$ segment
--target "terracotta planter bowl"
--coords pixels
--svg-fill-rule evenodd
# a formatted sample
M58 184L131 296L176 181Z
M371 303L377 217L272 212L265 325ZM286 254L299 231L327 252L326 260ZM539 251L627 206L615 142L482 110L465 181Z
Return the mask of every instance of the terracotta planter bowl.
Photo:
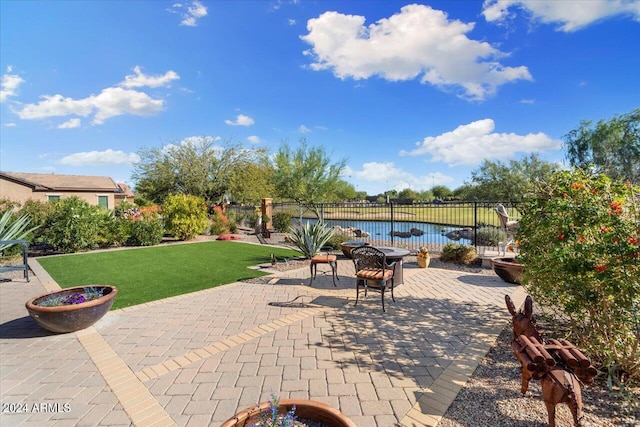
M87 328L95 323L107 313L111 307L118 292L116 287L104 285L86 285L88 286L77 287L64 289L60 291L44 294L31 299L25 304L30 316L43 328L52 332L59 333L67 333ZM78 304L64 305L52 307L46 307L37 305L38 302L53 295L60 296L71 295L75 293L82 293L85 287L92 287L100 289L104 289L102 297L86 302Z
M501 258L499 257L491 259L491 264L494 271L501 279L508 283L521 284L523 275L524 265L520 263L514 262L514 257L509 257Z
M331 427L357 427L354 423L342 413L336 409L324 403L305 399L280 399L278 407L278 413L285 414L295 405L296 409L294 414L299 418L321 422ZM271 405L270 402L261 402L260 404L237 413L231 418L221 425L221 427L243 427L252 425L258 421L258 415L263 412L268 411Z

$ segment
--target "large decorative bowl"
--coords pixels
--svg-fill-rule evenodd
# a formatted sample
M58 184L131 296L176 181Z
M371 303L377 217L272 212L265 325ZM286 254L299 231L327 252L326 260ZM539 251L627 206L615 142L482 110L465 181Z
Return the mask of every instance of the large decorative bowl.
M369 245L369 243L362 241L352 240L341 243L340 246L342 251L345 256L346 257L350 259L352 258L351 251L356 248L359 247Z
M356 427L356 424L338 410L322 402L303 399L280 399L277 407L278 413L284 415L295 406L295 416L300 419L304 419L310 421L320 422L329 427ZM265 412L270 411L271 406L271 402L261 402L256 406L249 408L237 413L232 417L221 425L221 427L242 427L255 425L259 420L259 414Z
M508 283L521 284L524 270L524 265L515 261L513 257L491 258L491 264L494 271L501 279Z
M92 285L86 286L69 288L54 292L49 293L30 299L25 305L30 316L43 328L52 332L59 333L65 333L72 332L87 328L95 323L103 317L110 309L118 292L116 287L105 285ZM92 288L102 291L102 296L92 300L76 304L62 305L54 306L50 307L37 305L46 300L51 300L58 297L66 297L79 294L84 294L86 288Z

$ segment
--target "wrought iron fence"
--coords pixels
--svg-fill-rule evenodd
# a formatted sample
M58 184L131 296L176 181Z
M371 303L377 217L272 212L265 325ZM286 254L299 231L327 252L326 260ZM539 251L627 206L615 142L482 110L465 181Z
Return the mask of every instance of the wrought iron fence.
M448 242L473 245L481 252L487 249L498 249L499 242L505 242L506 235L500 224L495 208L500 202L458 202L402 204L391 202L387 203L336 203L315 205L315 212L307 206L295 203L278 203L271 206L272 218L280 213L285 213L291 216L291 225L299 224L307 221L313 222L321 219L337 233L343 233L345 240L357 240L376 245L389 245L415 250L421 246L426 246L431 251L439 252ZM247 220L259 210L252 206L232 206L228 208L240 219L245 219L245 225L253 225ZM512 203L501 203L506 207L510 220L520 219L519 205Z

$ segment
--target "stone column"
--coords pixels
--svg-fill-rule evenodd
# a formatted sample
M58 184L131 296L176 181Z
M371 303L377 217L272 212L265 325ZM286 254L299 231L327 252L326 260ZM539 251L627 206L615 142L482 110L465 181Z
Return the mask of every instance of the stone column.
M265 226L267 230L271 230L272 228L272 199L270 198L263 198L262 201L261 212L263 220L263 224L265 222L264 219L267 218L269 219L266 222Z

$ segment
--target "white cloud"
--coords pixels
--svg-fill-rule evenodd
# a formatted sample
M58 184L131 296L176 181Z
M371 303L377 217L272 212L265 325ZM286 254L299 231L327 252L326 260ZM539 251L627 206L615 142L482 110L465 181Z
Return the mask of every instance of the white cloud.
M288 25L292 26L296 25L296 20L294 19L288 19Z
M120 150L116 151L110 149L103 151L95 151L75 153L64 157L58 163L77 166L84 165L97 166L107 164L119 164L134 163L140 161L139 156L135 153L126 153Z
M261 142L260 136L252 135L247 137L247 141L252 144L257 144Z
M15 127L16 125L16 123L14 122L10 122L3 125L6 127Z
M41 96L42 100L38 103L25 105L16 113L20 118L25 120L42 119L52 117L61 117L71 115L86 117L94 114L92 124L103 124L106 119L124 114L130 114L140 116L146 116L160 113L164 107L164 101L160 99L154 99L144 92L137 90L129 89L130 87L143 86L155 87L165 85L170 81L180 77L170 71L160 76L147 76L141 73L139 67L135 67L137 76L127 76L121 85L126 87L109 87L102 90L99 95L93 95L80 99L73 99L59 94Z
M77 100L70 98L66 98L59 94L55 95L44 95L39 103L35 104L27 104L20 110L17 113L20 118L25 120L64 116L69 115L77 115L85 117L89 115L94 108L92 104L95 96L83 99Z
M93 124L102 124L106 119L126 113L142 116L155 115L163 110L164 100L153 99L143 92L112 87L103 90L100 95L94 98L93 103L97 111L94 117Z
M308 133L312 132L312 130L304 125L300 125L298 129L298 132L303 133Z
M479 101L496 92L497 88L503 84L519 80L533 80L526 66L512 67L504 66L496 60L507 55L486 42L469 39L466 34L474 29L474 23L464 23L458 20L449 20L447 14L424 5L413 4L402 7L399 13L365 27L365 17L329 11L307 22L308 34L300 37L313 47L303 53L314 59L310 67L316 71L330 69L340 79L352 78L358 80L378 76L390 81L404 81L419 78L422 83L428 83L442 90L456 90L462 98Z
M208 14L207 9L200 1L194 0L189 5L180 3L176 3L167 11L174 13L179 13L182 19L180 23L181 26L190 26L192 27L197 26L197 21L202 18Z
M512 133L494 133L495 125L493 119L483 119L464 125L458 126L455 130L433 137L427 137L422 141L416 143L417 148L410 151L401 150L400 155L418 156L423 155L430 155L433 162L443 162L451 166L471 166L479 164L485 159L500 160L506 160L512 158L517 152L528 153L559 149L562 145L561 141L553 139L541 132L535 134L519 135Z
M618 15L628 15L640 22L640 2L636 0L594 0L577 2L565 1L517 0L485 0L482 13L487 21L492 22L503 23L514 16L509 11L513 8L523 9L535 21L547 24L553 23L558 24L558 31L570 32L579 30L595 22Z
M241 114L237 116L235 121L229 120L225 120L225 124L232 126L250 126L254 124L254 119L248 116Z
M17 95L17 89L24 81L20 76L13 74L4 74L1 81L0 86L0 102L8 101L9 97ZM10 71L12 67L8 66L6 70Z
M398 191L409 188L415 191L421 191L430 189L434 185L448 185L456 182L453 178L438 172L420 176L416 176L399 168L392 162L370 162L362 164L362 170L358 171L346 167L343 176L353 177L361 181L380 184L375 187L381 188L380 192L387 190L394 189Z
M73 118L63 123L58 126L59 129L67 129L76 128L81 126L81 120L77 118Z
M170 81L177 80L180 78L178 74L171 70L167 71L164 75L145 75L141 70L140 65L133 68L135 75L129 75L125 76L125 80L118 85L127 88L142 87L146 86L152 88L164 86L169 86Z

